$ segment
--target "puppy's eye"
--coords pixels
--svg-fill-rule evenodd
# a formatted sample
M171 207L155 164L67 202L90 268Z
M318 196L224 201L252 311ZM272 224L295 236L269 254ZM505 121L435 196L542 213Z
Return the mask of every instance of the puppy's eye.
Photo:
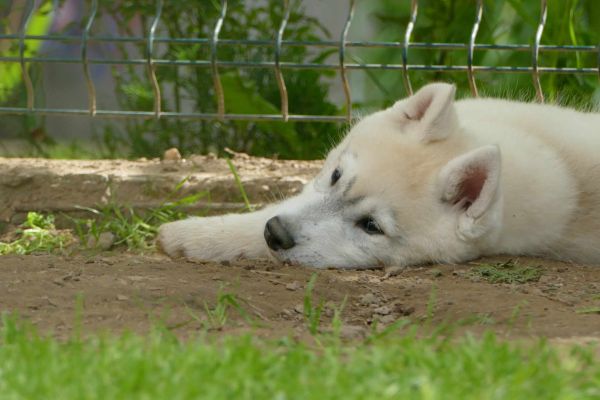
M339 169L337 167L333 172L331 178L331 186L335 185L336 182L340 179L341 175L341 173Z
M366 216L361 218L356 222L356 226L358 227L368 234L372 235L379 234L385 234L376 221L370 216Z

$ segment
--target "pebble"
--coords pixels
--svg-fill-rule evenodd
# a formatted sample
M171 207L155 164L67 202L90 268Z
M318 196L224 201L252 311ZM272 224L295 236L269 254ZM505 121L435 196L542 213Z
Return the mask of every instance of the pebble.
M387 325L392 323L396 321L396 317L395 316L390 314L391 315L386 315L379 318L379 323Z
M371 293L367 293L367 294L360 296L359 303L364 306L368 306L374 304L378 304L379 300L375 295Z
M295 291L301 288L301 284L297 281L293 281L292 283L289 283L285 285L286 290Z
M441 277L443 274L441 270L436 268L434 268L430 270L429 273L431 275L434 277Z
M95 248L103 250L108 250L114 245L116 238L114 234L110 232L102 232L96 239L94 236L90 236L86 244L87 248Z
M396 276L400 274L406 270L408 268L405 266L389 266L384 269L385 273L383 277L385 279Z
M376 308L373 310L375 314L383 315L387 315L391 314L392 311L390 307L385 305L377 308Z
M174 161L178 161L182 159L182 157L178 149L176 148L171 148L167 150L166 150L163 155L163 160Z
M359 325L343 325L340 329L340 335L343 339L348 340L364 339L366 331L364 327Z

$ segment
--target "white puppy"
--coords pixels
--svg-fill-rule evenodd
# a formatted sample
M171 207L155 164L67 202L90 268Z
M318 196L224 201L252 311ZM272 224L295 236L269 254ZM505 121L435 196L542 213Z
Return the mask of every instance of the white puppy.
M407 265L434 262L458 262L492 254L533 255L592 263L600 263L600 114L579 112L555 106L486 99L454 101L455 87L447 84L431 84L389 108L366 117L355 125L340 144L330 152L320 173L299 195L256 212L203 218L192 218L162 225L158 237L159 246L169 255L206 260L225 260L273 256L278 260L316 267L369 267L379 265Z

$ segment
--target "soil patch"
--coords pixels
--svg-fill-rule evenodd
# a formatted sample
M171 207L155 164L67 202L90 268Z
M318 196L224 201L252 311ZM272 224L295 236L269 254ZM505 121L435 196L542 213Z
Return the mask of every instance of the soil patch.
M84 304L81 319L84 332L133 330L142 333L160 322L181 336L188 336L202 330L209 319L207 310L215 307L220 293L233 295L250 320L233 309L227 310L227 321L219 332L253 331L266 336L305 335L307 331L303 308L306 285L315 270L275 264L269 261L243 261L219 264L173 261L156 254L104 253L100 254L12 256L0 256L0 311L18 313L45 332L51 331L62 338L71 334L76 320L77 297L81 296ZM521 258L520 265L542 266L540 280L523 283L489 283L485 278L489 272L473 274L474 264L406 268L395 276L387 277L384 270L351 271L319 270L312 302L324 301L321 329L328 329L335 310L346 300L342 315L345 337L367 336L375 323L380 328L406 316L418 324L428 319L433 327L447 322L476 333L491 329L506 337L546 336L552 338L600 337L600 292L600 266L582 266L543 260ZM210 194L205 203L196 205L198 209L211 208L219 211L240 209L241 195L226 161L208 156L193 156L183 160L107 160L77 161L0 158L0 234L21 222L28 211L51 211L59 218L65 214L81 212L81 207L96 207L109 202L140 208L154 207L165 201L179 182L185 179L180 196L203 191ZM258 204L296 193L318 172L322 162L280 161L235 154L233 160L249 198ZM499 281L517 282L513 278Z
M117 332L128 330L143 333L157 323L162 323L179 336L186 337L200 331L207 318L207 310L215 307L219 293L233 294L251 321L230 308L226 324L219 332L243 332L250 330L264 336L307 335L307 324L303 315L304 288L315 270L275 264L269 261L245 261L226 263L196 263L170 260L160 255L116 254L61 256L54 255L10 256L0 257L0 307L2 311L15 312L45 332L51 331L60 337L71 335L76 319L77 295L83 298L82 326L84 333L108 331ZM542 266L543 273L538 281L521 284L494 284L472 277L473 264L409 268L387 279L383 270L352 271L334 270L319 270L312 303L324 302L322 329L328 329L335 308L346 302L342 315L345 337L367 336L375 320L381 328L405 316L419 323L429 316L433 327L448 322L456 325L460 331L468 330L476 333L491 329L503 337L516 338L539 336L558 338L600 337L600 314L588 311L600 306L600 268L524 258L519 263ZM501 258L486 261L507 261Z
M199 211L203 213L239 210L244 208L242 196L226 160L210 156L195 155L186 159L176 160L141 159L136 161L120 160L58 160L15 158L0 158L0 233L7 224L20 224L28 211L38 211L77 215L85 207L97 208L110 202L139 209L157 207L167 199L172 200L174 189L183 182L176 196L183 197L193 193L205 192L206 196L188 211ZM235 153L232 161L240 177L249 199L256 205L270 202L299 192L305 183L314 177L322 165L321 161L292 161L261 158Z

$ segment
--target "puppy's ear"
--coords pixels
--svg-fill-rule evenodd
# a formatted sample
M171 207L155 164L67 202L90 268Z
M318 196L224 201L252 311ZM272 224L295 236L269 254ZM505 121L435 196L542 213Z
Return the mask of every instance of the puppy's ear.
M428 142L445 139L458 125L456 113L454 107L454 99L456 89L454 85L443 83L433 83L425 86L412 96L394 104L393 109L397 117L407 128L416 130L424 142Z
M497 145L487 145L471 151L452 160L442 168L438 177L438 185L440 189L442 201L452 205L458 213L457 232L460 237L465 240L476 240L501 224L502 208L500 184L501 168L501 154Z

